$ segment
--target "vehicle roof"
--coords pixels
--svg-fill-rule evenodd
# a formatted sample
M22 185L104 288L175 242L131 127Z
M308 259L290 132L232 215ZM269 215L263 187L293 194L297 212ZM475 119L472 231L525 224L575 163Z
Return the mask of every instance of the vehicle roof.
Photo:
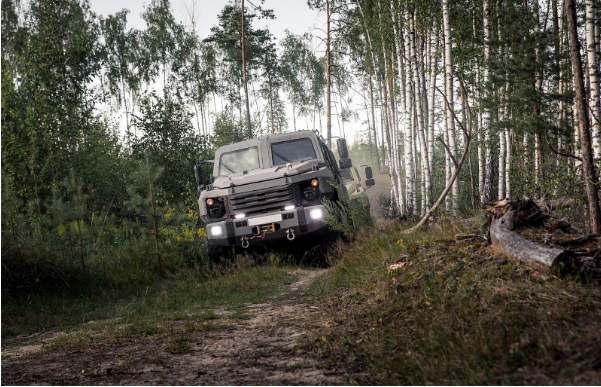
M298 130L300 131L281 133L270 135L264 135L244 141L228 144L217 149L215 154L218 154L229 151L247 148L253 146L257 146L261 140L276 140L295 139L299 137L299 135L311 135L316 136L315 132L308 130Z

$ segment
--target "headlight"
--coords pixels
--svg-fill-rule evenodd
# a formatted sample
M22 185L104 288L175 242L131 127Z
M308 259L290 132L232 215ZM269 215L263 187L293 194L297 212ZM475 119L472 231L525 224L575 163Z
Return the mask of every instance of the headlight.
M311 182L311 186L316 187L320 184L319 183L318 179L313 179Z
M310 218L315 220L317 219L321 219L323 216L323 210L319 208L315 209L310 210Z
M236 220L237 219L243 219L245 216L245 214L241 213L243 214L237 214L234 216Z
M208 198L206 201L207 208L207 212L209 217L215 219L222 218L225 214L225 204L223 198Z
M222 230L221 226L212 226L211 229L211 235L213 236L217 236L222 235Z

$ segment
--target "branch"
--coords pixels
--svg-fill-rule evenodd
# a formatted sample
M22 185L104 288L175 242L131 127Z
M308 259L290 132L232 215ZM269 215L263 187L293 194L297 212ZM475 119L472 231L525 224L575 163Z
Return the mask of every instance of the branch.
M440 136L435 137L440 141L446 150L451 159L452 160L455 167L457 169L459 168L458 164L455 158L450 150L446 144L442 139Z
M554 149L552 145L550 143L548 139L548 131L549 130L545 129L545 139L548 145L552 152L558 155L566 157L573 158L582 162L582 158L571 154L568 154L560 152Z
M600 122L599 118L595 115L593 110L590 106L590 105L588 106L591 116L593 117L594 121L596 121L597 123L601 123Z
M466 138L464 149L461 159L449 181L449 182L434 205L430 208L424 217L414 226L401 232L404 234L411 233L418 230L424 225L445 199L452 187L454 182L458 176L461 169L466 159L469 152L471 140L471 129L472 127L471 122L472 118L470 113L469 120L469 124L470 132L465 131L465 127L458 121L453 110L451 109L445 94L440 91L435 85L433 85L444 97L451 112L464 131ZM469 104L468 109L469 111Z
M459 120L456 115L453 109L452 109L446 96L436 85L433 85L436 90L444 97L447 107L451 112L455 120L458 124L466 136L469 136L465 127ZM471 112L470 114L470 120L471 118ZM472 138L468 138L469 141Z

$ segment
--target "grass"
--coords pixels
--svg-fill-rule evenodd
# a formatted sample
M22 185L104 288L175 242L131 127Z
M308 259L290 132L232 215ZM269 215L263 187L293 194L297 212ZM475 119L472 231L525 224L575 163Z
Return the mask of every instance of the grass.
M327 310L329 328L315 332L310 346L326 367L345 367L354 377L353 383L366 384L574 384L595 384L599 379L597 371L601 365L601 291L598 284L587 284L578 279L542 278L530 270L508 261L488 247L472 242L455 243L454 234L470 231L448 222L426 231L403 236L398 225L386 232L367 230L350 246L342 246L337 253L337 262L328 273L320 278L312 294L314 300ZM399 270L388 270L389 264L405 263Z
M81 279L74 289L55 291L48 290L19 294L2 294L2 338L9 338L16 335L55 330L69 332L73 330L82 331L104 331L117 336L132 334L150 335L166 333L175 322L187 320L188 329L192 329L190 320L201 321L200 325L193 329L215 329L216 324L201 324L217 318L211 308L216 306L234 309L237 317L244 318L244 314L237 309L245 303L258 303L275 293L279 286L291 278L286 274L291 268L280 264L275 260L269 265L257 266L247 259L241 259L225 274L212 278L193 266L175 266L171 270L155 271L142 268L124 268L120 271L104 275L99 279L92 273L81 274L89 280Z
M545 277L509 261L481 242L455 242L454 234L471 232L482 220L461 224L443 219L426 231L405 235L399 231L409 226L398 223L387 230L362 229L351 244L339 244L329 258L333 266L313 284L309 296L325 312L326 328L312 328L308 349L321 360L323 369L345 370L355 384L597 384L601 367L601 291L598 284L588 284L577 278ZM190 337L197 331L226 330L237 320L252 318L243 304L262 302L292 279L286 274L294 269L274 259L259 267L244 258L225 274L214 278L198 267L165 263L168 269L160 271L125 262L121 269L110 273L86 273L71 289L2 295L2 339L19 334L54 330L63 332L46 343L49 349L83 347L89 342L109 339L117 341L158 335L163 345L155 355L185 353L191 349ZM398 264L394 271L389 268L391 264Z

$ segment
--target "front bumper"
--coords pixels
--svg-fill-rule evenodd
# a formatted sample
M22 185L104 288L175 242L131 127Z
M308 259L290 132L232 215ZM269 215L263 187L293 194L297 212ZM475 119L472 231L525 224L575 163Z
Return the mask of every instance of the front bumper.
M290 233L294 233L294 237L310 233L326 227L323 221L325 216L325 209L323 205L317 205L306 207L298 207L292 210L241 219L231 219L210 223L206 226L207 236L213 244L223 246L244 246L261 244L268 241L280 240L284 240L291 237ZM282 220L272 221L267 222L270 224L274 223L280 228L276 231L263 233L257 235L256 231L256 227L262 224L253 224L253 220L275 214L282 214ZM310 215L315 214L317 210L321 210L322 217L316 219Z

